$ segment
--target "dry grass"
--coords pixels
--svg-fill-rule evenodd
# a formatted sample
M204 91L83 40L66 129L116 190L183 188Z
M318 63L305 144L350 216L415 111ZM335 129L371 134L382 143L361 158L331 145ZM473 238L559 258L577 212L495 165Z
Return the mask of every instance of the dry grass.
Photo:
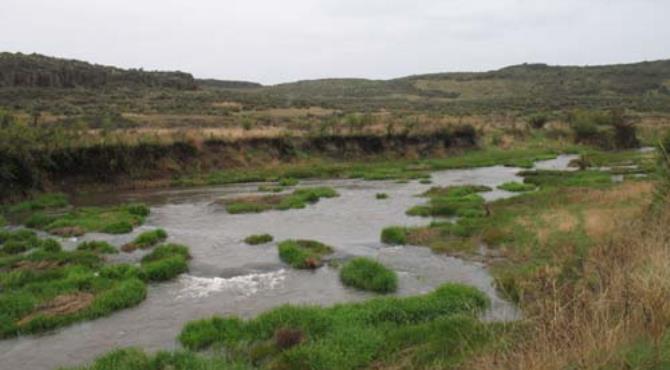
M605 209L591 209L586 211L586 226L598 240L584 258L579 278L562 280L560 264L549 265L539 271L527 283L534 291L534 299L523 302L529 330L523 336L515 337L511 348L497 349L473 360L467 367L473 369L523 369L538 370L561 369L618 369L629 368L621 349L640 339L651 339L656 351L660 351L661 340L670 322L670 254L670 206L666 206L662 213L653 217L640 217L640 213L609 212ZM595 189L591 193L596 204L617 194L644 186L639 184L597 194ZM645 208L645 202L639 208Z

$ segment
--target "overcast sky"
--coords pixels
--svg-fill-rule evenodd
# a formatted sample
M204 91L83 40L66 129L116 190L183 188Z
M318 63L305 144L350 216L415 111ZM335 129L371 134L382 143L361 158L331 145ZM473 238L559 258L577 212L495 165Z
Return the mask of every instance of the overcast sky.
M0 0L0 51L34 52L116 66L192 72L196 77L260 81L267 84L326 77L390 78L413 74L447 71L482 71L525 62L545 62L551 64L593 65L670 58L670 0L289 0Z

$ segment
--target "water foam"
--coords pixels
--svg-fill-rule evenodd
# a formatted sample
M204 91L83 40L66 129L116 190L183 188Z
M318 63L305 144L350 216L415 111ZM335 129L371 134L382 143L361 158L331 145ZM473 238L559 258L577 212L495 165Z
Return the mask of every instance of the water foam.
M229 291L239 295L248 297L257 293L262 290L269 290L275 288L285 279L286 271L283 269L278 271L267 273L260 273L237 276L230 278L210 277L201 277L185 274L180 277L180 282L183 286L180 290L177 297L178 299L187 298L202 298L221 291Z

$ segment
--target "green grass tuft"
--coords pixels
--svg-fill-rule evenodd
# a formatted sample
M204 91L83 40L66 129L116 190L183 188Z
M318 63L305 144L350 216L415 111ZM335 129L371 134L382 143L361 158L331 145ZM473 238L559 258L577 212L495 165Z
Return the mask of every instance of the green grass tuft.
M245 243L249 244L250 245L256 245L269 243L273 241L274 239L272 235L268 234L258 234L254 235L251 235L244 239Z
M322 258L327 255L333 253L332 247L316 241L306 240L287 240L279 243L278 248L279 256L281 260L295 268L302 269L313 269L322 266Z
M367 258L355 258L344 265L340 271L340 279L343 284L363 290L371 291L381 293L390 293L396 291L398 282L396 273L378 262Z
M535 186L537 185L524 183L514 182L508 182L501 185L497 186L497 188L503 190L511 192L525 192L534 190L538 187Z
M392 226L383 229L381 233L381 241L386 244L393 245L403 245L407 244L407 229L403 227Z
M105 254L115 254L119 251L113 246L107 242L103 241L89 241L81 243L77 246L77 250L84 251L88 251L96 253Z

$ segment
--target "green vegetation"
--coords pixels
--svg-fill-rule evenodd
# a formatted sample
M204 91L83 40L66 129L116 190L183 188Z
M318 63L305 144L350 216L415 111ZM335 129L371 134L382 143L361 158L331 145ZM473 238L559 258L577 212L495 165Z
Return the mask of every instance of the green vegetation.
M386 193L378 193L375 195L376 199L381 200L390 198L388 197L390 196Z
M503 190L511 192L522 192L531 191L536 189L536 185L516 182L508 182L501 185L497 186L497 188Z
M269 192L276 193L281 192L285 189L283 187L279 186L272 186L266 185L262 185L258 187L258 191L261 192Z
M77 250L84 251L88 251L101 254L115 254L119 251L113 246L107 242L103 241L89 241L81 243L77 246Z
M89 366L70 368L70 370L163 370L169 369L174 370L248 370L253 368L249 365L232 363L221 357L213 356L199 356L191 352L186 351L170 352L159 352L155 354L149 355L139 349L133 348L118 349L98 358Z
M425 217L432 216L443 216L450 217L454 216L463 217L480 217L485 215L484 202L484 198L476 193L490 191L490 187L473 185L465 185L463 186L454 186L443 188L434 187L422 195L429 197L431 201L426 205L416 206L408 210L407 214L413 216L421 216Z
M18 203L9 207L8 211L13 214L18 213L57 208L62 208L68 206L69 202L66 195L61 193L45 193L37 196L30 200Z
M382 293L390 293L396 291L398 279L396 273L378 262L367 258L355 258L344 265L340 271L340 279L343 284L354 287L358 289Z
M427 295L405 298L380 298L360 303L342 304L327 308L304 306L281 306L246 322L236 317L226 318L215 318L192 322L186 325L179 337L180 342L188 349L199 350L214 346L223 346L231 358L267 368L287 368L350 369L366 367L379 360L393 362L399 352L410 351L414 348L422 348L422 353L415 353L417 364L428 367L447 363L456 364L462 361L464 354L484 344L488 339L482 326L474 317L489 304L486 297L475 289L459 285L448 284Z
M149 254L144 257L141 262L141 274L147 281L157 282L170 280L184 272L188 271L188 259L190 258L187 247L175 244L165 244L157 247Z
M309 204L317 203L321 198L331 198L339 195L334 189L327 187L315 187L313 188L304 188L295 190L293 193L286 195L274 195L255 197L245 197L222 201L225 205L227 211L232 214L247 213L257 213L272 210L279 210L300 209L304 208Z
M256 245L269 243L273 241L274 239L272 235L268 234L258 234L254 235L251 235L244 239L245 243L249 244L250 245Z
M105 264L101 254L118 252L106 242L92 241L82 243L73 251L63 251L59 243L52 239L39 239L31 230L0 231L0 284L3 288L0 293L0 338L43 332L79 321L89 320L108 315L112 312L139 304L146 296L146 282L168 280L187 270L188 249L184 246L168 245L158 247L143 259L139 268L129 264ZM31 253L20 254L23 250Z
M137 249L147 249L152 247L166 240L168 236L166 231L160 228L158 229L152 230L144 232L138 235L132 242L125 245L121 248L125 252L131 252Z
M392 227L387 227L382 230L381 235L381 242L392 245L403 245L407 244L407 228L395 226L390 226Z
M121 234L131 232L135 226L142 224L150 212L148 208L141 204L128 204L106 208L91 207L77 208L67 208L69 204L66 197L62 194L45 194L28 201L22 202L8 207L8 213L14 218L23 219L26 226L43 230L62 236L78 236L88 232L100 232L112 234ZM50 210L50 213L44 213L45 210Z
M278 250L280 259L293 267L299 269L314 269L320 267L322 264L322 258L327 255L333 253L333 248L317 241L307 240L287 240L278 244Z

